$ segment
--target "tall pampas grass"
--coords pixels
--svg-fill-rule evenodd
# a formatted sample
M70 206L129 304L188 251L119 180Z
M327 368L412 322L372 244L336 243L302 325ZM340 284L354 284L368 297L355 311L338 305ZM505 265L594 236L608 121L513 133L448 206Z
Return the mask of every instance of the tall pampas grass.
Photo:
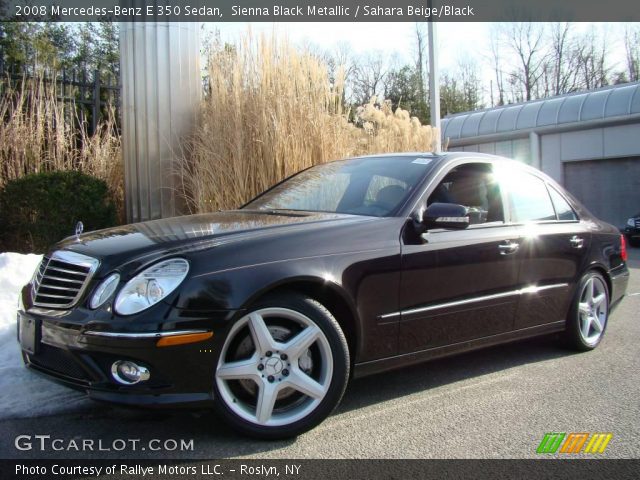
M348 121L349 115L342 105L344 83L340 74L332 84L325 65L311 53L299 50L274 35L256 37L247 32L235 46L214 46L209 58L208 91L203 101L197 128L187 147L188 152L180 166L183 189L192 212L200 212L235 208L284 178L305 168L332 160L364 154L400 151L431 151L434 138L433 130L399 108L393 113L389 102L372 99L370 103L357 109L356 116L358 126Z
M116 128L115 110L108 108L108 114L98 125L97 131L89 136L86 124L81 124L76 117L76 110L73 104L66 105L57 98L56 85L40 76L26 78L13 84L7 80L2 82L0 93L0 189L9 181L33 173L60 170L78 170L106 181L122 219L124 200L123 173L120 137Z

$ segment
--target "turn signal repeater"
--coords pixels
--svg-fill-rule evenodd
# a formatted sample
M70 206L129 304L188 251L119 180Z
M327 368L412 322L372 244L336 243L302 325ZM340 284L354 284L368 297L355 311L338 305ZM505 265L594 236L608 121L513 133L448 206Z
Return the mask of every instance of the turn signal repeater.
M213 337L213 332L201 332L199 333L193 333L181 335L173 335L160 338L157 342L157 347L163 347L180 345L199 342L209 339Z

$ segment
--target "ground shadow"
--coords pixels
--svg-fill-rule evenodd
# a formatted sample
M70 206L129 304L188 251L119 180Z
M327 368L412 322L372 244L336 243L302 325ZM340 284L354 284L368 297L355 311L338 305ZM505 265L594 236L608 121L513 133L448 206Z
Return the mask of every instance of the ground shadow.
M283 448L297 440L279 441L257 441L241 436L233 431L211 412L141 410L116 407L96 403L83 410L68 414L28 419L17 419L0 422L0 427L5 434L0 442L0 457L19 458L149 458L153 459L220 458L259 454ZM493 347L352 381L336 413L340 414L415 393L531 363L544 361L573 354L559 346L557 336L547 336L511 344ZM66 440L88 438L102 441L103 446L110 447L115 439L140 439L140 446L144 446L150 439L193 440L194 451L151 452L147 449L116 451L101 450L96 452L58 451L16 451L12 441L17 435L29 435L46 434Z

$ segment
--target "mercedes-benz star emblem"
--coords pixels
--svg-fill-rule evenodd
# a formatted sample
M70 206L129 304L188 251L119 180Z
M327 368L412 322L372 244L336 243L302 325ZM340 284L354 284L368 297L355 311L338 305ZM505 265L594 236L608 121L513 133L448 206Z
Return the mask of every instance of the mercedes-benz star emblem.
M78 221L75 227L75 232L76 240L79 241L79 238L82 233L84 228L83 223L82 221Z
M266 361L265 368L267 374L272 375L279 375L283 368L283 363L279 358L272 357Z

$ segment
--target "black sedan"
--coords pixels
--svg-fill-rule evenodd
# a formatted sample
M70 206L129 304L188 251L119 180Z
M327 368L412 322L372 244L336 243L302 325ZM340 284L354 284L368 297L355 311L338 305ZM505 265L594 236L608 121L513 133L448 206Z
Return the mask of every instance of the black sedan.
M626 236L627 240L632 247L640 247L640 213L639 213L628 219L625 227L623 232Z
M22 291L18 315L19 337L26 365L48 377L84 391L93 399L132 405L214 407L227 421L246 434L267 438L293 436L310 429L326 418L339 402L349 379L456 353L559 331L567 343L578 350L592 350L602 340L611 308L624 297L628 279L625 239L615 227L598 220L548 176L519 162L476 153L418 154L405 153L348 159L316 166L283 181L238 210L157 220L79 235L62 241L46 254L30 283Z

